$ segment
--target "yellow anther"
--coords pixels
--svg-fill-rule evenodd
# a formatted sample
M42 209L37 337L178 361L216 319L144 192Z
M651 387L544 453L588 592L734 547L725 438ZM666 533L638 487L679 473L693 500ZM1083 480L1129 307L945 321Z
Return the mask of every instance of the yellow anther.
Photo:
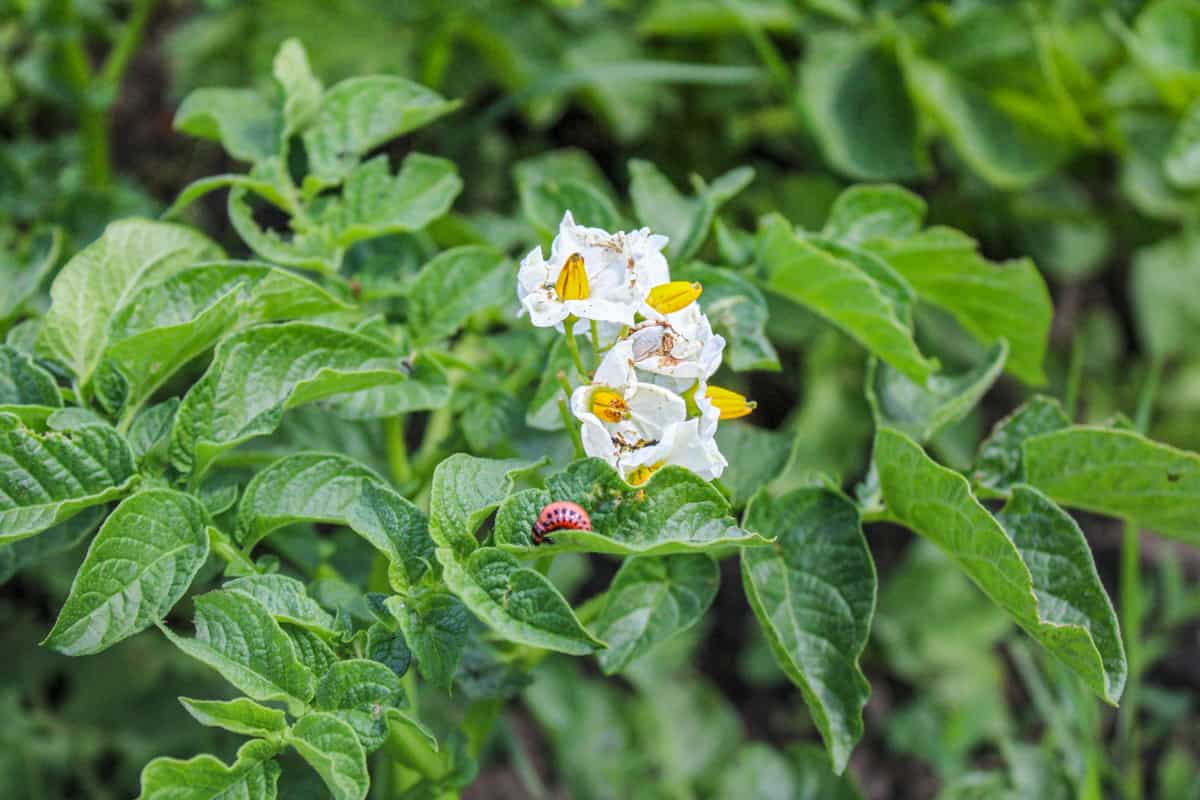
M697 299L702 294L702 285L698 282L674 281L652 288L648 296L647 304L656 311L663 314L668 314L685 308Z
M610 389L604 388L594 391L591 397L591 412L606 422L617 423L629 417L629 409L622 395Z
M705 397L720 411L720 420L735 419L749 415L757 406L756 402L747 400L745 396L724 388L713 386L708 386Z
M656 472L663 466L663 462L658 462L651 465L645 465L637 467L628 474L627 481L631 486L639 486L645 484L655 472Z
M556 281L555 290L560 300L584 300L590 298L590 290L587 274L583 257L577 253L573 253L568 258Z

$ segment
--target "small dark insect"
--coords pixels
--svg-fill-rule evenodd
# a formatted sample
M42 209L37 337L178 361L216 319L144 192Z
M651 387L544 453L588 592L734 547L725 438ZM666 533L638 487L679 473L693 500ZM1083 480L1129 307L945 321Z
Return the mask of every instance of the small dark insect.
M1180 473L1168 471L1167 476L1168 482L1174 483L1180 480L1182 476Z
M576 503L565 501L557 501L549 504L542 509L532 529L532 539L535 545L544 543L554 544L547 534L557 530L592 530L591 521L586 511Z

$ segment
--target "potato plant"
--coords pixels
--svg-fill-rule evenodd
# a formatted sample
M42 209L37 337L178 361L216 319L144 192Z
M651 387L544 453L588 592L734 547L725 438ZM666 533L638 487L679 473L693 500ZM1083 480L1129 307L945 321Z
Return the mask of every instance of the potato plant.
M469 790L494 742L515 739L506 709L522 701L550 737L575 796L724 797L858 796L845 771L860 738L871 687L861 666L880 592L869 534L907 529L927 543L934 575L965 576L1004 625L1090 696L1116 707L1136 669L1075 511L1100 515L1192 545L1200 544L1200 455L1146 437L1146 412L1080 425L1073 403L1043 393L1055 305L1033 260L989 261L969 233L929 221L925 200L895 183L861 183L842 189L819 224L799 224L777 209L741 218L724 210L757 181L748 165L700 177L682 192L651 160L630 159L623 192L580 150L539 152L514 164L521 218L457 214L454 205L472 176L447 158L395 150L395 139L451 121L459 103L410 79L376 73L324 84L293 38L275 52L269 85L194 89L177 108L175 130L218 143L242 168L188 183L160 219L120 218L67 257L40 306L34 294L56 267L64 241L50 229L28 235L0 303L0 568L9 575L88 544L43 647L80 660L157 635L195 664L196 685L218 695L177 698L195 723L242 737L236 754L157 755L140 772L141 798L276 798L305 766L337 800L373 797L454 798ZM1066 157L1035 138L995 154L977 140L952 82L900 34L835 32L815 48L801 76L819 147L840 171L865 180L910 178L929 169L914 109L931 113L967 165L1001 187L1032 182ZM748 607L770 660L805 706L822 748L745 743L729 702L697 673L695 643L720 589ZM841 70L895 82L908 92L892 95L914 119L881 107L880 142L848 142L821 108ZM759 376L808 370L833 409L805 437L750 423L769 410ZM999 381L1032 390L964 453L958 434ZM625 684L654 699L636 711L650 744L641 757L623 718ZM237 251L187 221L221 199ZM825 428L869 408L870 439ZM847 388L837 370L863 359L862 385ZM893 616L881 633L890 648L899 626Z

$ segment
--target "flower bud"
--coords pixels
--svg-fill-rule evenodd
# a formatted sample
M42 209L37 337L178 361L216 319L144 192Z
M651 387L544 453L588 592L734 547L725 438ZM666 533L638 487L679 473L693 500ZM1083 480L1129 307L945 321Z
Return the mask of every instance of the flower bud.
M686 307L696 300L702 293L702 287L699 282L674 281L654 287L650 292L646 301L649 306L661 314L669 314L680 310Z
M577 253L573 253L567 259L555 283L555 290L558 297L561 301L576 300L586 300L591 296L588 279L583 257Z

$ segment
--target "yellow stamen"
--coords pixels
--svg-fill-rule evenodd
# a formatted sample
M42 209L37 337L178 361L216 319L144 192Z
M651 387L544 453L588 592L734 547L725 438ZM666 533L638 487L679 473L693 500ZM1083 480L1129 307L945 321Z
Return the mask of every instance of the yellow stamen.
M591 412L602 420L612 423L617 423L629 417L629 408L621 394L610 389L602 388L593 392L591 399Z
M735 419L749 415L757 406L756 402L747 400L745 396L724 388L709 385L706 392L706 397L720 411L720 420Z
M629 473L626 479L629 484L633 486L639 486L645 484L655 472L656 472L664 465L661 461L651 465L645 465L637 467Z
M573 253L568 258L556 281L555 290L560 300L584 300L590 298L590 290L583 257L577 253Z
M646 302L652 308L662 314L668 314L685 308L697 299L702 294L702 285L698 282L674 281L652 288Z

